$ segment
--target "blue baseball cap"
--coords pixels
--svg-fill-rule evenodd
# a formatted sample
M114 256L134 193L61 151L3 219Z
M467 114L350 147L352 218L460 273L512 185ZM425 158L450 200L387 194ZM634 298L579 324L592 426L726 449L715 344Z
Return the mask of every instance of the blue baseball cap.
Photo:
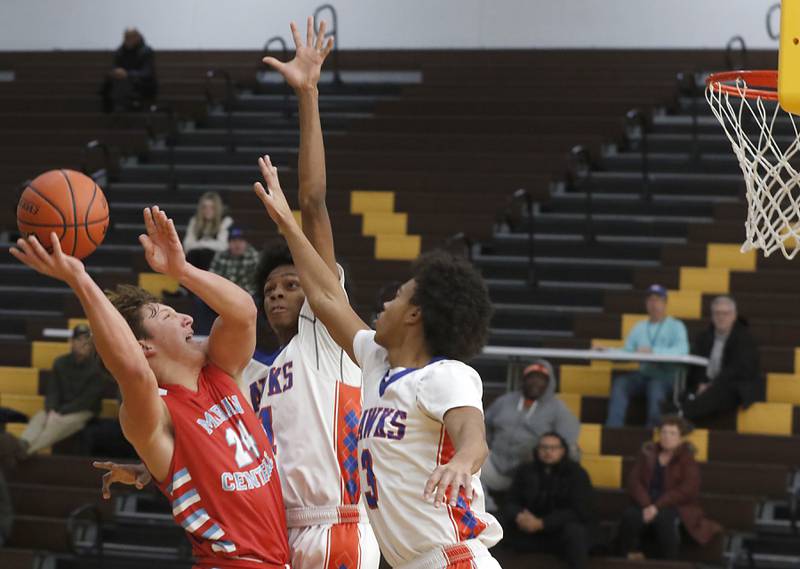
M667 298L668 292L666 288L659 284L652 284L647 288L646 292L646 296L656 295L665 299Z
M240 227L231 227L229 231L229 235L228 236L229 240L236 239L244 239L244 230Z

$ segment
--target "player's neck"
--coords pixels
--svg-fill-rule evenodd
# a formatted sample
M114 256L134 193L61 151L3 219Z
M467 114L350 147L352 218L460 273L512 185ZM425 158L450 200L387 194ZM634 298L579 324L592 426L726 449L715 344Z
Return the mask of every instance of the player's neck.
M389 362L391 367L420 368L428 364L431 360L432 356L425 345L424 341L418 340L412 337L407 337L404 342L396 346L387 349Z
M199 374L204 364L204 360L198 358L187 361L163 361L151 362L151 366L159 384L160 385L179 385L189 390L193 391L197 391L198 380Z

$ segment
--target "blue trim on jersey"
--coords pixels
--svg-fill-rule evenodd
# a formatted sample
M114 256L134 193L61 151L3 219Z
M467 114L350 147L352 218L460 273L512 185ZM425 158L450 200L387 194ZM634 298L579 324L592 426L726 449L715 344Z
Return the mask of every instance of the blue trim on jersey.
M252 359L253 359L267 366L271 366L277 357L285 348L284 346L272 353L268 354L256 349L253 355Z
M407 368L390 376L389 375L390 370L388 370L380 382L379 389L379 393L382 398L387 388L393 383L399 380L408 374L422 368ZM432 364L445 359L442 357L434 357L423 367L426 367Z

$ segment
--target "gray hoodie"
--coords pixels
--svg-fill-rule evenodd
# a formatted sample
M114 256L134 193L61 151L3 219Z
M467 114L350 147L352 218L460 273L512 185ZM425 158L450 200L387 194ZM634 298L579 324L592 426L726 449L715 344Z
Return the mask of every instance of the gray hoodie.
M568 441L570 448L570 455L575 461L579 459L578 441L580 422L571 412L560 399L555 397L556 379L554 371L550 363L545 360L537 360L533 362L545 366L549 371L550 380L545 391L532 408L524 409L523 404L524 397L521 390L508 393L495 400L485 412L487 439L490 450L490 459L497 470L502 474L511 475L518 466L531 458L533 449L541 435L549 431L555 431Z

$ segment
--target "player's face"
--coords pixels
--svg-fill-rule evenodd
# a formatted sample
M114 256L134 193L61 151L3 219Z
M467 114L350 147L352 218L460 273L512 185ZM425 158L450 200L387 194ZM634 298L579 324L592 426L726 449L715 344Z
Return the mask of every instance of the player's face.
M300 284L299 277L294 265L281 265L273 270L269 275L265 283L263 292L264 296L264 310L271 327L281 341L285 342L296 334L298 320L302 306L305 300L305 294Z
M199 344L193 341L192 317L178 312L162 303L144 306L144 328L150 337L144 343L154 348L156 354L163 354L170 358L177 358L188 349L194 350L199 349Z
M397 333L402 331L408 319L409 312L413 310L417 309L411 302L416 289L416 282L412 279L402 284L393 298L383 304L383 310L378 316L375 323L376 332L375 341L382 346L386 347L389 340L394 337Z

